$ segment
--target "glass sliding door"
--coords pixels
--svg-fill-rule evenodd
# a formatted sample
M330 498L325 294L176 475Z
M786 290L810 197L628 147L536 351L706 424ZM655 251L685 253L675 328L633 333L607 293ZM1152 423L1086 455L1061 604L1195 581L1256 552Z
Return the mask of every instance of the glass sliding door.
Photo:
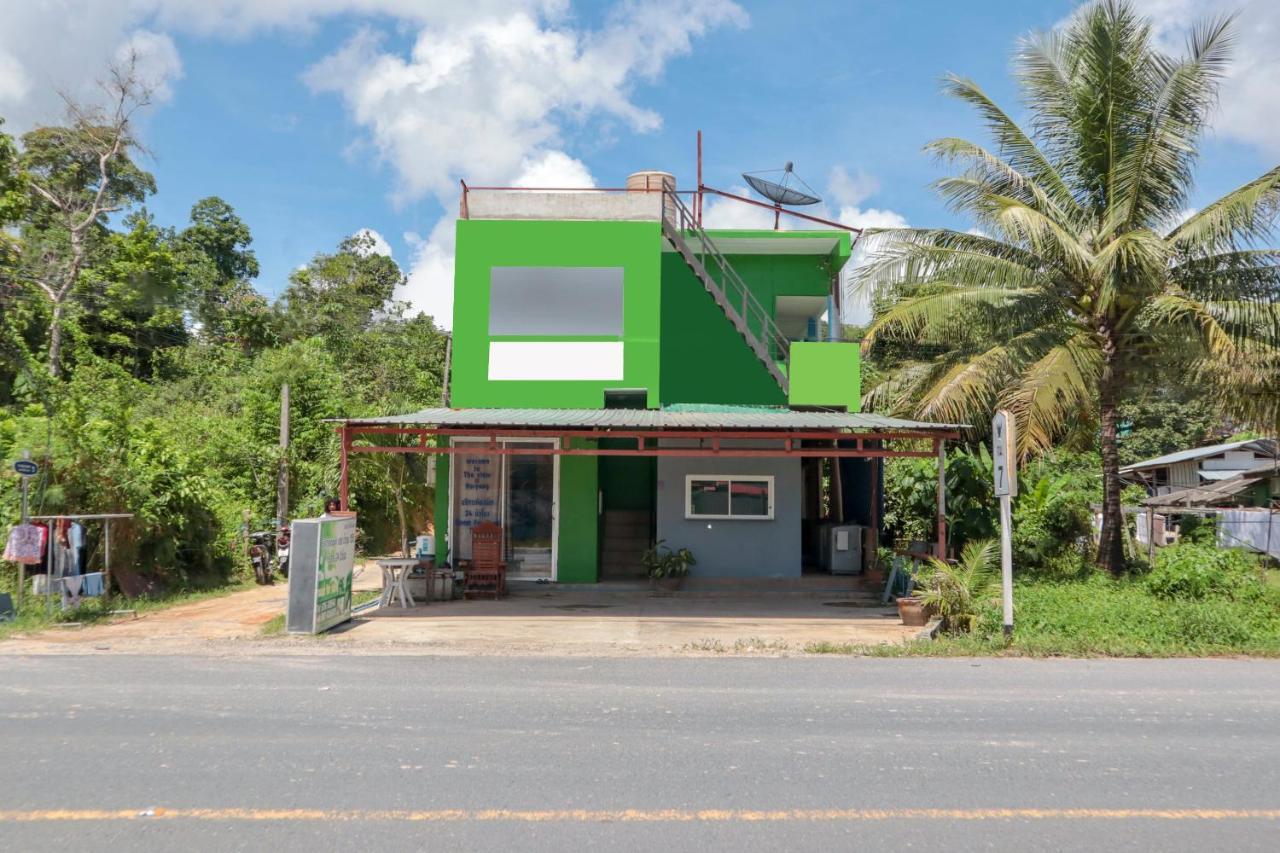
M455 561L472 559L471 530L478 523L489 521L503 526L503 548L509 578L520 579L555 578L555 517L558 459L550 455L502 455L460 452L455 454L452 466L451 515L453 530L451 551ZM505 448L526 447L555 447L555 442L500 439L498 443ZM465 448L467 442L458 440L458 447Z
M553 507L555 482L554 477L554 457L547 455L515 455L505 457L506 466L505 513L506 548L509 576L517 578L548 578L552 576Z

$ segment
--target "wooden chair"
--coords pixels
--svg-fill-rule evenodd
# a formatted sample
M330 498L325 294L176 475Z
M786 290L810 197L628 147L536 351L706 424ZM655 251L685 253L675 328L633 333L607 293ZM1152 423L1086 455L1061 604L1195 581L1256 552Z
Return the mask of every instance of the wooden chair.
M502 558L502 546L503 530L500 525L490 522L484 522L472 527L472 557L471 566L466 571L464 585L465 598L470 598L491 595L495 600L506 593L506 565Z

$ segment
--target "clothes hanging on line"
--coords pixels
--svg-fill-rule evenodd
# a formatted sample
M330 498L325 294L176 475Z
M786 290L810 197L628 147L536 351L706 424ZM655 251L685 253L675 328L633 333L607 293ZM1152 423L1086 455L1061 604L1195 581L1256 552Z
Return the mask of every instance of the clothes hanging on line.
M70 610L78 608L81 603L82 577L78 576L64 577L61 581L61 605L63 610Z
M81 576L82 581L81 596L91 597L100 596L104 593L104 577L102 572L95 572L85 574Z
M52 554L52 573L54 577L71 577L80 575L80 546L83 542L83 528L69 519L60 518L55 521Z
M21 524L11 527L2 559L26 565L35 565L41 562L44 540L42 529L37 524Z

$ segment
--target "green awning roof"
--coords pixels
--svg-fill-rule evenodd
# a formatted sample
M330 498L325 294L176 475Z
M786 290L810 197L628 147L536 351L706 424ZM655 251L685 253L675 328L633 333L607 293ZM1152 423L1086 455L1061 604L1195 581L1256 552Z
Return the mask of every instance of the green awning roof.
M337 419L348 425L390 425L447 427L451 428L488 427L660 430L667 429L769 429L780 430L925 431L954 431L967 425L916 421L866 413L796 411L779 408L733 406L708 406L684 404L660 410L611 409L431 408L408 414L374 417Z

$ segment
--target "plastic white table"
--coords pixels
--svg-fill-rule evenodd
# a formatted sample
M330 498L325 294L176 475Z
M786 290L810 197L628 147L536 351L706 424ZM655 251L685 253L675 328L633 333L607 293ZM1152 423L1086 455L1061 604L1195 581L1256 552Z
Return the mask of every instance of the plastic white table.
M414 607L416 603L408 588L407 580L409 575L420 560L407 558L387 558L375 560L382 572L383 587L379 602L382 607L391 606L398 596L402 608Z

